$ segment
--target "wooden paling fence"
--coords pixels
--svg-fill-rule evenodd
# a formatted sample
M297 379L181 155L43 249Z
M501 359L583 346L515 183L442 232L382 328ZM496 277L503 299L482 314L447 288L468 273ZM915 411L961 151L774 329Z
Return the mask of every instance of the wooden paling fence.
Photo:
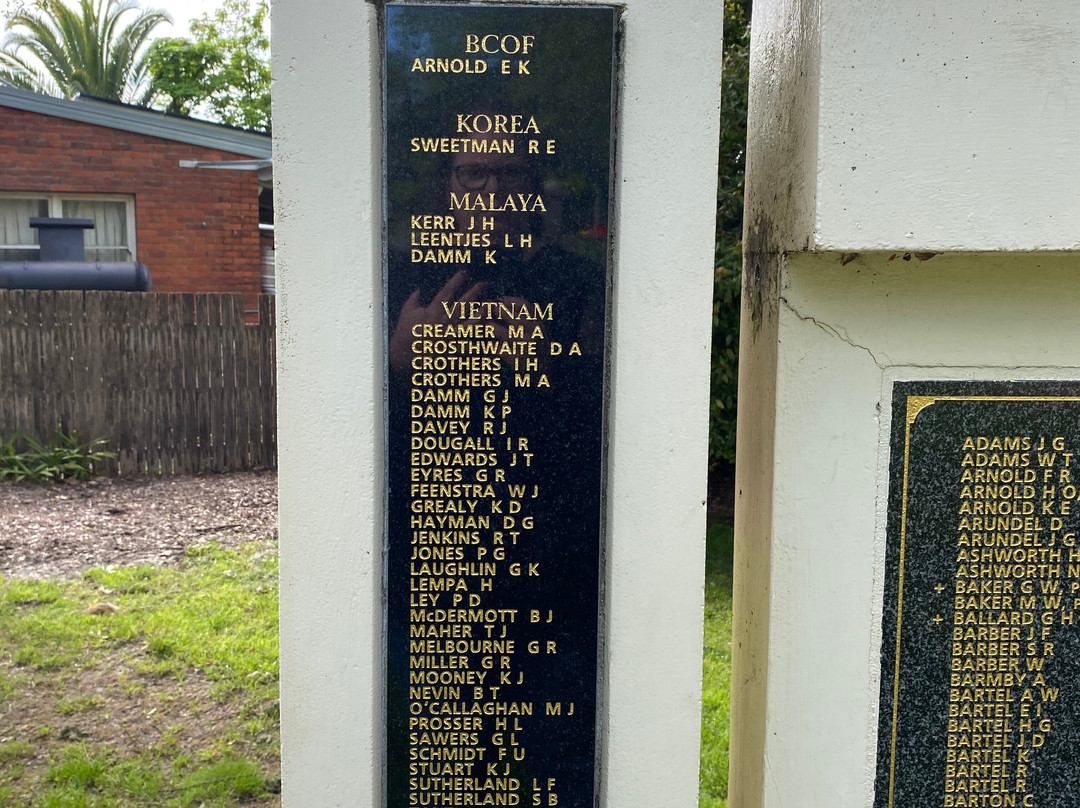
M19 431L44 440L58 430L79 432L83 439L107 438L105 449L117 453L117 460L96 472L110 474L173 474L229 471L276 466L274 297L260 296L258 325L246 325L241 297L236 294L0 290L0 438Z

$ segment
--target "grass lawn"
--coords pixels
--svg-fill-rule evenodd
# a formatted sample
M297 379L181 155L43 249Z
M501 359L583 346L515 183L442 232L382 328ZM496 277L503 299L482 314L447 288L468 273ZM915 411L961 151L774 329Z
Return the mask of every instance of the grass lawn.
M10 808L212 808L279 805L277 598L277 558L274 546L255 544L236 551L209 547L189 550L180 568L143 566L89 571L79 581L11 580L0 583L0 805Z
M0 580L0 806L11 808L225 808L240 805L268 808L279 805L277 602L277 555L272 544L253 544L235 551L209 547L189 549L180 567L138 567L91 570L78 581ZM700 808L726 807L731 646L731 527L717 523L709 527L706 588Z
M709 525L707 537L703 681L699 808L726 808L728 773L729 719L731 676L732 588L733 531L730 525L717 523Z

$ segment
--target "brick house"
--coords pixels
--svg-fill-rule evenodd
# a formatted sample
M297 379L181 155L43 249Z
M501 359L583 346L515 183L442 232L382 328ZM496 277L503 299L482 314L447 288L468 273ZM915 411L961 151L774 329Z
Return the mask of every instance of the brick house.
M96 226L86 234L86 260L137 261L148 265L156 291L241 292L247 309L256 308L266 248L272 248L272 203L269 189L271 145L270 136L94 98L60 99L0 85L0 261L35 260L38 236L27 220L33 215L93 218ZM260 239L260 206L263 235Z

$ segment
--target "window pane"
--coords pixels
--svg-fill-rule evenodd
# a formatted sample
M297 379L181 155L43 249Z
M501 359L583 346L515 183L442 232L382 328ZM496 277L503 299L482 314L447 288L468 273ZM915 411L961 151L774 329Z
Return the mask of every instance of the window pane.
M127 229L127 210L125 202L118 201L64 199L62 203L62 215L66 218L87 218L95 221L94 229L84 231L84 240L87 260L116 261L126 261L131 259ZM101 250L94 248L107 248Z
M0 198L0 247L12 247L20 245L38 245L38 236L36 228L30 228L29 221L30 217L48 216L48 203L47 199L19 198ZM25 251L18 250L18 257L12 258L5 250L0 256L1 260L24 260Z
M40 257L38 249L34 248L10 248L0 247L0 262L11 262L38 261Z
M130 261L130 252L125 248L99 247L87 247L85 251L85 261L115 262L126 262Z

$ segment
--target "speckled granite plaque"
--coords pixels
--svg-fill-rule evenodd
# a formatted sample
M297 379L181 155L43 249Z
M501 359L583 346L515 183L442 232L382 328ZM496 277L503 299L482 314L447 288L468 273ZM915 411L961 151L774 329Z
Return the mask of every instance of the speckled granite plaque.
M881 682L875 808L915 808L967 806L1023 806L1027 808L1073 808L1080 803L1080 550L1076 540L1080 529L1080 382L1020 381L1016 382L907 382L895 384L893 394L887 549L882 629Z

